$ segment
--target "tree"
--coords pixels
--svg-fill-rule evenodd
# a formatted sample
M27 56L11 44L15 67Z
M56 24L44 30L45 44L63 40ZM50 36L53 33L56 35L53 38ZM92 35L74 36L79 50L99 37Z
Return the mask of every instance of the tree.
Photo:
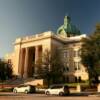
M61 57L59 49L55 48L52 52L52 54L50 51L46 50L42 57L42 61L41 59L42 63L39 63L38 61L38 65L40 66L37 66L38 70L37 71L38 73L41 77L42 78L46 80L47 80L47 82L48 86L53 83L57 83L62 82L63 72L63 68L64 66L61 59L63 57Z
M0 61L0 79L2 82L8 79L12 78L12 71L13 73L12 68L11 64L8 63L1 60Z
M62 81L63 75L64 64L62 60L61 53L60 49L56 48L55 49L52 54L51 59L51 67L52 77L53 83L61 83L63 80Z
M43 64L42 61L42 57L38 57L40 58L38 59L37 60L34 67L35 67L35 72L34 75L35 73L35 78L43 78L43 66L42 68Z
M82 48L81 52L82 51L81 55L83 66L84 64L87 68L89 73L90 82L93 78L94 79L98 81L98 75L100 75L100 24L97 24L95 32L90 35L86 38L82 39L83 45L82 43Z

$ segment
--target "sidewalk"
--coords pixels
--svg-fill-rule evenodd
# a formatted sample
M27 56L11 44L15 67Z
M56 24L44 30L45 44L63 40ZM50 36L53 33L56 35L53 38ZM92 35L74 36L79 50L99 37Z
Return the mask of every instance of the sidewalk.
M100 96L100 93L96 92L82 92L80 93L72 93L68 95L70 96Z

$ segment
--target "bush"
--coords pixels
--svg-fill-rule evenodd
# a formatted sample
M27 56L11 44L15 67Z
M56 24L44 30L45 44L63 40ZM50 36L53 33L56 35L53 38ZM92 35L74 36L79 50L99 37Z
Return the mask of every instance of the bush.
M1 87L0 92L12 92L13 90L13 88L2 88Z

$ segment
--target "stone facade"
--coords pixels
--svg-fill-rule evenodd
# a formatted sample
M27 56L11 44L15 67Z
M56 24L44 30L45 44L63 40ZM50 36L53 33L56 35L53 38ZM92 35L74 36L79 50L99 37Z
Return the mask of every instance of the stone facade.
M11 54L6 56L6 59L11 59L13 65L13 69L14 73L15 74L23 78L33 77L32 67L33 62L36 62L38 58L42 56L42 55L45 51L46 50L52 51L55 47L59 47L61 51L62 58L64 62L66 65L65 71L64 72L65 76L65 80L67 80L71 82L76 81L79 77L82 80L87 80L88 78L88 73L87 73L85 68L81 63L80 52L81 54L80 48L81 50L81 44L82 44L80 40L84 37L86 37L86 35L82 35L78 36L64 38L58 35L57 35L50 31L46 32L40 34L37 34L32 36L28 36L23 38L19 38L15 40L14 47L14 52ZM35 68L34 69L35 71Z

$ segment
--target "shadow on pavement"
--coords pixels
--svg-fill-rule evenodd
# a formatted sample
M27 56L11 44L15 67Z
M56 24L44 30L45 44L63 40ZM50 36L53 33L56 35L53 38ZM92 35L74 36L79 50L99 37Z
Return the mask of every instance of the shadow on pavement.
M67 96L100 96L100 93L94 92L82 92L80 93L72 93Z
M19 93L0 93L0 96L27 96L29 94Z
M67 96L87 96L91 94L88 93L72 93Z
M72 93L68 95L62 96L63 97L74 97L87 96L100 96L100 93L95 93L86 92L82 93ZM16 93L6 93L2 92L1 94L0 92L0 96L28 96L29 95L40 96L42 95L43 96L47 96L44 94L45 95L42 94L40 95L40 93L38 94L34 93L30 94L18 93L14 94ZM52 94L50 97L53 96ZM48 95L48 97L49 97L49 96Z

